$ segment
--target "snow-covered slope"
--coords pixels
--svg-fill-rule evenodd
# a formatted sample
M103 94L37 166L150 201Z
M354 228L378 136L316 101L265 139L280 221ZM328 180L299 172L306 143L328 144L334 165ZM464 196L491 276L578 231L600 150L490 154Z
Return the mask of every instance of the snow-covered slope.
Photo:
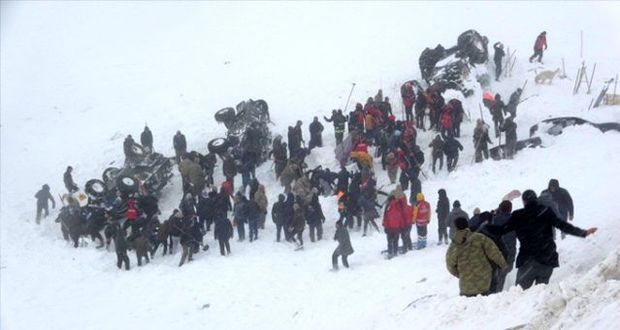
M525 137L531 125L547 117L574 115L597 122L620 121L619 107L586 108L603 83L620 69L620 6L616 3L526 3L438 4L394 2L380 3L110 3L2 3L0 50L1 153L0 162L0 329L149 328L309 328L505 328L522 325L532 328L613 328L620 323L620 222L615 195L620 179L620 134L586 127L567 128L560 137L543 136L545 148L522 151L512 160L472 165L472 132L481 94L463 102L473 119L464 124L462 142L465 146L457 172L432 174L427 160L423 190L434 207L438 188L445 188L451 200L459 199L466 211L495 208L503 195L514 188L542 190L550 178L556 178L570 191L576 203L575 225L600 227L599 233L585 240L572 237L558 242L561 267L555 270L551 283L524 292L517 287L491 297L459 298L457 281L444 270L445 246L436 246L435 221L430 224L430 247L386 262L378 252L385 248L384 234L375 233L363 238L359 232L351 233L354 250L349 271L329 272L336 211L334 198L321 199L327 216L325 239L295 253L290 245L275 242L275 232L270 222L254 244L232 242L232 255L226 259L211 250L178 269L180 255L157 257L149 265L126 272L116 270L114 254L90 246L75 250L62 240L58 226L48 218L41 226L34 225L34 192L47 182L55 194L64 191L61 175L68 163L74 166L78 184L97 176L111 162L123 162L121 143L126 134L137 136L146 121L154 133L156 150L172 155L172 135L180 128L187 136L190 150L205 151L208 140L225 132L212 120L214 111L247 98L268 100L276 133L301 118L306 128L312 117L343 106L352 83L357 83L351 102L361 102L381 87L399 112L397 85L418 75L417 58L423 48L441 43L450 47L462 31L472 28L517 50L518 61L512 77L490 87L505 97L529 79L524 96L539 94L520 105L517 121L519 137ZM535 36L542 30L547 30L550 47L544 59L546 69L556 69L565 58L567 73L572 79L579 65L579 30L584 30L584 57L590 69L597 62L592 95L572 95L571 80L556 80L550 87L533 84L533 65L527 62ZM164 193L161 207L166 217L179 202L181 189L178 175ZM259 179L266 184L271 203L281 190L268 163L257 170ZM330 146L313 151L307 162L336 167ZM334 145L331 128L326 124L325 145ZM420 133L420 146L428 145L432 134ZM387 174L378 170L379 186L386 184ZM506 281L514 284L514 271ZM214 247L210 234L206 241Z

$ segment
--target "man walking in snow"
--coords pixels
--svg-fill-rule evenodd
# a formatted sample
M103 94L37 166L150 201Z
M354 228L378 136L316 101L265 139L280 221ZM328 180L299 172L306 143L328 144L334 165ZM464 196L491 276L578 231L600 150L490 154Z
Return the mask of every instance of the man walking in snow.
M531 190L525 190L522 195L524 208L514 211L506 223L499 228L499 234L503 235L515 230L520 244L519 253L516 260L517 274L516 284L526 290L534 284L548 283L554 268L559 266L558 254L553 238L553 227L572 235L580 237L585 237L596 232L596 227L590 228L586 230L573 226L569 223L558 218L552 210L538 203L536 193Z
M438 189L438 199L436 211L437 215L438 223L438 245L442 245L442 239L448 245L447 222L448 215L450 212L450 203L446 193L445 189Z
M505 55L505 53L503 49L503 44L500 42L498 42L494 44L494 60L496 71L496 81L499 81L499 78L502 72L502 60Z
M555 204L557 210L556 214L561 220L566 221L572 221L574 213L574 207L572 198L569 192L565 189L560 187L558 179L551 179L548 184L548 189L541 192L541 195L545 194L549 194L553 203ZM561 235L562 240L566 237L563 231Z
M546 31L544 31L540 34L539 34L535 42L534 49L534 53L529 59L530 64L536 57L538 57L537 62L541 63L543 55L543 50L547 50Z

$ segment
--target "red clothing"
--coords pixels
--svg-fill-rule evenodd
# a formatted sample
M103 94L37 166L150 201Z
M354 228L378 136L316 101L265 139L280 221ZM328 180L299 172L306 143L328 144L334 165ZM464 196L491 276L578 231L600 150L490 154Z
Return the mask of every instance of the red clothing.
M448 104L443 107L443 108L440 122L442 127L445 129L451 129L453 125L452 120L452 107Z
M383 225L385 229L398 229L402 228L405 223L410 220L410 213L408 213L410 208L406 201L405 197L398 199L392 199L388 205L384 214ZM409 217L406 216L409 215Z
M227 180L223 182L221 186L228 195L232 197L234 192L232 185L229 181L227 181Z
M128 206L128 208L126 212L126 217L128 221L133 221L137 219L138 217L138 212L136 208L135 207L135 199L131 198L127 200Z
M405 87L404 92L402 96L403 102L405 107L412 107L415 102L415 94L412 86L407 86L409 87Z
M546 35L542 34L540 34L537 38L535 42L534 49L537 50L542 50L543 48L545 49L547 48Z
M417 216L414 220L417 225L426 225L430 222L431 212L430 205L428 202L424 201L418 201L415 207L416 209L417 210L413 213Z
M368 148L366 144L364 143L360 143L356 145L353 151L354 152L361 152L368 153Z

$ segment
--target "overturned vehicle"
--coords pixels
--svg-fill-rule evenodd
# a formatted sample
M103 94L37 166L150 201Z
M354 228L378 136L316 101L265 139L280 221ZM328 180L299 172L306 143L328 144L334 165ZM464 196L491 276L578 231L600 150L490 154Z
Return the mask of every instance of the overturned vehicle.
M488 39L474 30L468 30L461 34L457 40L457 45L450 48L444 48L440 43L433 49L427 48L422 52L419 58L419 64L422 77L429 86L433 86L439 90L452 89L461 91L465 97L473 95L473 90L467 87L464 82L468 77L471 71L471 67L480 64L486 63L488 59Z
M613 122L603 123L594 123L578 117L558 117L546 119L537 124L533 125L530 129L530 136L532 136L541 128L542 131L548 134L556 136L562 134L563 129L570 126L585 125L589 125L594 127L600 130L604 133L608 131L615 131L620 132L620 123Z
M117 203L125 200L130 196L136 194L139 196L153 196L158 197L163 189L173 176L172 171L174 162L174 158L168 158L159 153L144 154L139 148L136 148L136 162L131 165L127 165L121 168L115 167L109 167L104 170L102 174L102 179L92 179L86 182L85 191L89 199L103 203L111 207L118 208L117 212L123 212L123 208L126 208L126 203Z
M257 165L267 160L269 156L270 147L272 142L272 135L268 125L271 123L267 103L263 100L251 100L241 102L234 108L230 107L221 109L215 113L215 120L219 123L224 124L227 129L226 137L216 138L212 140L208 143L208 150L212 153L217 154L221 156L227 153L231 153L235 159L240 160L244 153L248 153L253 155Z

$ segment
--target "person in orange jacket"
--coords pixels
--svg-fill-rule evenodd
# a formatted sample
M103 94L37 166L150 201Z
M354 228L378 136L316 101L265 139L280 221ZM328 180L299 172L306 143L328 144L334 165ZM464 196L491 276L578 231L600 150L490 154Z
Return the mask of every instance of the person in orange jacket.
M429 224L431 216L431 208L429 203L424 199L424 196L421 192L416 194L416 204L414 205L412 219L416 226L418 238L417 243L417 249L422 249L426 247L427 239L427 225Z

